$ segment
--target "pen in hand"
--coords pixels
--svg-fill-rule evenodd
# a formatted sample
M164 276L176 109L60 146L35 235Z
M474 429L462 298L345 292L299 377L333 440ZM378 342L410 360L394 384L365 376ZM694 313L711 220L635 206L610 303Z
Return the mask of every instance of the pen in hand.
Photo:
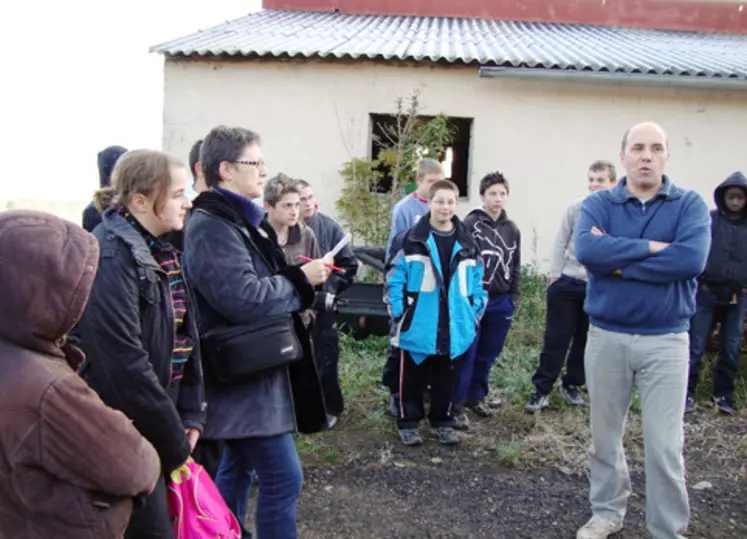
M326 264L325 266L335 271L340 272L344 272L344 270L343 269L336 266L330 264ZM302 255L298 255L298 258L306 262L310 262L314 260L313 259Z

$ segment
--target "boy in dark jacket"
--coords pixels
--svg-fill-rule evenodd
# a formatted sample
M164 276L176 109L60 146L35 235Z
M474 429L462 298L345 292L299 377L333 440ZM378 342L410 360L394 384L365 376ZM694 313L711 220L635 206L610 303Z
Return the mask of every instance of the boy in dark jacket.
M488 304L474 343L462 362L458 365L454 395L456 428L467 428L469 423L463 409L465 405L481 417L491 417L493 408L500 407L500 400L485 403L488 394L490 369L502 351L511 323L520 288L520 233L515 223L508 218L504 209L509 195L509 183L500 172L493 172L486 175L480 182L480 195L484 206L470 212L465 219L464 224L478 246L485 267L483 283L488 295Z
M97 157L97 162L99 173L100 186L102 190L110 186L112 172L117 161L127 152L126 148L119 146L110 146L100 151ZM89 232L93 232L94 228L101 222L101 214L105 208L109 206L109 200L103 203L99 200L94 199L83 211L82 222L83 228Z
M327 411L330 416L328 422L331 429L344 409L344 401L339 379L339 333L336 321L335 303L337 296L349 287L353 282L358 269L358 263L350 245L346 245L334 258L334 265L344 270L334 272L324 285L321 293L317 293L315 304L317 310L315 323L312 329L312 335L315 358L324 394ZM296 180L300 190L301 218L314 232L322 254L330 252L344 237L345 233L335 220L319 211L312 187L306 180Z
M458 359L467 351L474 339L476 329L485 307L486 293L482 286L483 268L476 245L465 227L454 214L459 189L449 180L439 180L432 185L429 195L429 213L408 231L398 252L394 254L386 285L386 298L396 329L391 344L400 350L399 389L400 401L398 423L400 439L405 446L422 444L418 431L419 421L424 417L423 392L430 385L431 402L429 422L433 432L443 444L455 444L459 441L452 425L452 395L453 379L452 362Z
M712 241L706 268L699 280L699 286L696 299L697 309L690 322L690 363L688 393L685 414L695 410L694 396L700 376L700 362L706 349L715 316L718 312L721 325L720 334L720 350L715 373L713 394L720 412L735 414L733 403L734 383L738 368L739 354L747 305L745 294L747 287L747 180L741 172L735 172L719 185L713 194L717 208L711 212L711 229Z

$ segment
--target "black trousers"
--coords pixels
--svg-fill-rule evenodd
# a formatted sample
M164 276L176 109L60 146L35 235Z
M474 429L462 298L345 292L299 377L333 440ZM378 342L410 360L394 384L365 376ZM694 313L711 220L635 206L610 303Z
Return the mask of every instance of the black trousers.
M449 357L444 355L429 356L419 365L415 363L409 353L400 350L400 382L399 387L400 403L399 416L397 422L400 429L417 428L420 422L425 416L423 397L424 391L430 384L430 408L428 416L431 427L453 426L452 398L454 378L453 373L453 363Z
M125 539L174 539L173 525L168 510L166 484L165 479L161 475L154 490L145 500L145 505L134 510L125 534Z
M392 395L397 395L399 392L399 380L400 358L401 352L399 348L390 345L387 350L387 355L382 375L382 384L389 389Z
M387 350L387 355L382 374L382 384L389 389L392 395L398 395L399 391L399 375L401 352L398 348L390 344ZM396 330L396 323L390 319L390 341Z
M316 319L312 328L312 335L315 359L325 401L327 412L334 416L340 416L344 409L344 401L339 379L339 333L336 323L334 312L326 311L317 313Z
M222 456L224 441L220 440L211 440L199 439L192 456L195 462L201 465L212 479L215 480Z
M563 365L567 357L566 371L562 380L563 386L581 386L585 385L584 354L589 324L588 316L584 310L584 302L586 294L586 285L559 278L547 289L547 313L543 347L539 360L539 366L531 380L538 391L548 395L561 373Z

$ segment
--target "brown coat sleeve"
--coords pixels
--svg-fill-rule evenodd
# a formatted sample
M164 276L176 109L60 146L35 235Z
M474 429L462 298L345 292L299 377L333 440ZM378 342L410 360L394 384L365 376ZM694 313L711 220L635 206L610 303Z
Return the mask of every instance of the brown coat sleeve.
M133 497L151 492L155 486L160 470L160 461L154 448L136 429L125 415L106 406L95 393L74 373L57 381L48 388L41 401L41 464L47 471L64 480L83 488L123 497Z

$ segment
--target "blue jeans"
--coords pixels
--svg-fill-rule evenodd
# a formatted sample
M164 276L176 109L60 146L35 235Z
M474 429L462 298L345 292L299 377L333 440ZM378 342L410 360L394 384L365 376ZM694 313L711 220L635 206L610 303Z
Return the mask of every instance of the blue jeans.
M223 455L216 479L216 484L229 508L242 524L242 537L252 537L244 528L249 494L252 482L252 469L258 474L260 481L258 494L255 524L258 539L296 539L296 504L301 492L303 477L301 465L292 434L287 434L263 438L250 438L226 441Z
M484 400L487 396L489 391L489 376L491 368L501 353L512 322L514 311L514 305L510 295L504 295L489 301L488 305L479 327L473 344L462 357L456 360L454 366L455 373L454 380L453 403L459 405L469 402L471 403Z
M700 288L697 294L697 301L696 312L690 321L690 360L688 394L694 394L700 379L701 360L707 348L708 342L716 311L720 313L720 349L715 371L713 393L715 397L726 397L731 400L734 392L734 384L738 369L740 347L743 333L745 314L747 310L747 300L744 295L740 295L735 304L718 304L714 295L707 290Z

